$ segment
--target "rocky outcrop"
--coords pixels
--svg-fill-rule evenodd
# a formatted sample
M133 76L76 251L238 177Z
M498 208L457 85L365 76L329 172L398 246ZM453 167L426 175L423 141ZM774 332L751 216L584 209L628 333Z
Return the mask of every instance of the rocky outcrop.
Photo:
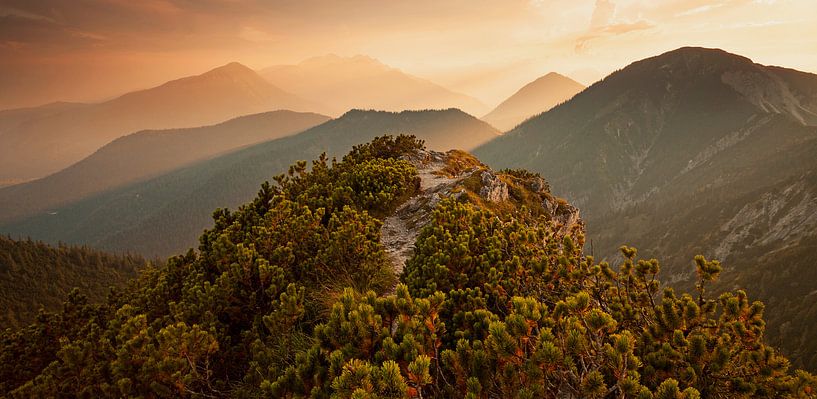
M543 206L548 212L556 230L556 234L563 237L569 235L575 238L579 234L584 234L585 230L585 225L583 220L581 219L579 209L562 200L551 197L543 201Z
M557 238L570 235L574 238L574 242L580 243L579 235L584 235L584 223L580 217L578 209L561 199L555 198L550 194L548 181L536 175L520 178L514 178L494 172L469 155L456 151L444 153L435 151L419 151L404 158L416 167L420 181L420 191L404 203L392 214L384 219L381 229L381 240L397 274L401 273L406 262L412 255L415 242L421 230L430 220L433 210L443 198L470 195L483 201L486 206L496 205L515 200L511 194L511 184L520 185L532 193L530 197L539 199L543 212L552 223ZM478 188L472 186L475 179L480 183Z
M479 195L486 200L490 202L501 202L509 199L508 185L504 182L495 174L491 171L487 170L481 173L482 186L479 192Z
M545 179L540 176L535 176L530 183L530 187L532 191L541 194L546 194L550 192L550 188L549 184Z

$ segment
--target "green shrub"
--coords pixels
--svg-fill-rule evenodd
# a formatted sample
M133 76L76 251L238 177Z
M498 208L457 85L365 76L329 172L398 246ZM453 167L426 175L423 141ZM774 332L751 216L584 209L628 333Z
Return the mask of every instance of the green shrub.
M16 397L199 397L430 398L560 398L565 396L595 398L732 398L813 397L817 382L808 372L790 371L788 361L764 342L763 306L739 291L709 299L706 288L721 272L720 263L696 257L699 279L696 296L660 289L658 261L637 259L635 249L621 248L626 262L617 270L582 254L583 236L557 237L552 222L532 213L522 218L511 208L481 209L477 204L440 200L428 225L422 229L399 285L380 241L380 219L417 190L417 170L402 158L423 146L410 136L381 137L355 149L340 162L321 157L307 171L307 162L297 163L273 185L263 184L256 199L235 211L219 210L214 213L214 226L201 236L199 250L171 258L164 265L146 269L130 287L95 306L73 291L61 312L43 314L29 328L0 335L0 395Z

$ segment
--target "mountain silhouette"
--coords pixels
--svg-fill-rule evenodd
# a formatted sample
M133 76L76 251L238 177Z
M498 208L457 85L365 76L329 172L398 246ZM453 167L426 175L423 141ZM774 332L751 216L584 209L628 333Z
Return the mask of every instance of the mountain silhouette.
M399 113L353 110L340 117L295 135L254 145L237 151L191 165L144 181L91 196L76 202L14 222L0 225L0 231L15 236L28 236L50 242L80 243L111 250L165 256L193 246L202 229L210 225L212 211L217 208L235 207L254 197L260 183L286 171L288 167L299 160L314 159L324 152L331 156L340 156L357 144L385 134L412 134L425 141L429 148L438 149L454 147L470 149L497 136L499 132L488 124L456 109L438 111L405 111Z
M481 119L504 131L509 130L530 117L540 114L569 99L584 89L584 85L557 73L551 72L527 84L501 103L493 110Z
M457 108L471 114L480 115L486 112L486 106L475 99L466 95L454 92L432 82L405 73L366 56L341 57L336 55L328 55L308 59L296 65L282 65L269 67L260 71L261 75L273 84L302 97L322 104L328 108L320 110L335 115L339 115L351 109L370 109L391 111Z
M165 172L245 146L294 134L324 122L330 118L318 114L287 111L272 111L237 118L215 125L202 127L164 130L146 130L121 137L104 146L85 159L52 175L26 183L0 189L0 221L10 221L76 201L87 196L159 175Z
M312 104L272 85L252 70L238 63L231 63L199 75L178 79L150 89L129 93L110 101L73 108L28 120L0 135L0 179L32 179L45 176L68 166L91 154L103 145L123 135L145 129L192 127L212 124L243 115L280 109L310 111L314 108Z

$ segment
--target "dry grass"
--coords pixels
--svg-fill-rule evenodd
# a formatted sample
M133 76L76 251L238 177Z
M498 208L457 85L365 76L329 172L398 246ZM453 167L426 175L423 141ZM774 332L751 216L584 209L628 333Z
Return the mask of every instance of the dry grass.
M463 172L474 169L487 169L487 166L483 164L476 158L472 155L464 151L458 150L450 150L447 154L446 166L436 173L449 178L453 178L461 175Z

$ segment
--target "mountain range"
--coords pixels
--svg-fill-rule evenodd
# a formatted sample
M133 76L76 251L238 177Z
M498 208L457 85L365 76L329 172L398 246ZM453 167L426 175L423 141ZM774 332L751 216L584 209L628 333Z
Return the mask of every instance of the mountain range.
M19 220L0 225L0 231L17 236L29 236L49 242L83 243L99 248L118 251L132 251L149 256L167 256L194 246L196 237L210 224L212 211L217 208L233 208L251 199L255 194L260 183L286 171L289 166L300 160L317 158L324 151L329 157L342 155L357 144L385 134L413 133L431 148L460 148L469 150L498 136L499 131L487 124L457 109L431 111L406 111L398 113L353 110L340 117L295 135L250 146L240 150L169 172L147 180L104 192Z
M312 113L299 113L291 111L273 111L236 118L216 125L193 128L142 131L118 138L104 146L86 158L56 173L37 180L0 189L0 222L6 222L41 212L108 190L159 175L186 165L222 154L241 147L294 134L327 121L328 117Z
M631 64L585 89L559 74L548 74L524 87L480 120L458 110L383 112L345 109L353 107L394 109L460 106L477 112L480 106L468 98L365 57L320 57L295 65L271 67L258 74L235 63L189 80L221 82L246 94L239 98L266 98L249 87L260 87L293 109L299 104L340 117L310 128L326 117L304 113L304 133L294 127L254 137L252 121L278 114L258 114L212 127L165 132L144 132L109 142L126 133L109 131L106 141L96 135L96 116L104 115L102 104L54 104L47 107L0 112L0 142L18 145L6 148L1 162L12 163L19 154L28 163L44 170L49 162L35 162L38 156L55 153L46 146L29 149L22 140L28 133L52 129L43 142L55 148L79 137L90 137L86 148L111 143L81 162L40 181L0 189L0 199L26 216L0 220L0 231L55 242L81 243L116 251L131 250L148 256L173 254L193 246L201 230L211 225L210 212L217 208L233 208L251 199L259 183L287 170L292 163L321 155L339 156L357 144L384 134L412 133L425 140L432 149L469 149L494 168L531 169L545 176L556 193L581 209L587 227L587 252L617 265L623 261L618 249L622 244L637 246L643 257L663 259L662 280L679 289L693 289L692 258L698 254L723 261L725 270L715 290L745 289L768 306L768 340L789 354L797 365L817 370L817 300L817 273L812 260L817 242L817 75L775 66L760 65L747 58L716 49L685 47ZM160 120L155 104L184 115L198 111L144 95L143 101L129 100L133 107L118 110ZM246 141L224 141L208 149L185 153L197 140L240 131L246 122ZM38 173L0 175L0 180L30 179ZM146 90L164 99L174 90ZM83 176L99 176L99 183L83 182ZM133 168L114 165L119 160L134 162ZM512 130L503 135L487 123ZM250 104L266 107L270 102L252 100ZM194 87L221 87L217 84L190 84ZM152 140L184 137L178 142ZM107 167L114 178L106 182Z
M106 102L77 106L67 105L30 110L17 117L16 125L3 131L0 142L0 180L28 180L42 177L60 170L91 154L102 146L119 137L142 129L193 127L221 122L237 116L280 109L311 111L318 107L311 103L272 85L252 70L238 63L232 63L198 75L175 80L153 88L126 94Z
M494 110L482 117L482 119L501 130L508 131L527 119L542 113L568 100L583 90L585 86L567 77L554 72L551 72L527 84L497 106Z
M457 108L474 115L482 115L488 107L472 97L451 91L430 81L406 73L366 56L343 57L335 55L328 55L308 59L296 65L281 65L268 67L260 71L261 75L274 85L305 98L319 103L324 107L317 110L332 115L339 115L351 109L370 109L390 111Z
M747 58L714 49L683 48L633 63L576 95L572 100L526 122L474 152L494 167L520 167L538 171L548 177L556 192L578 206L587 222L592 253L615 262L620 244L635 245L646 256L663 258L673 286L691 288L694 276L688 272L691 258L698 253L724 262L726 269L720 288L744 288L759 295L772 311L769 321L772 340L809 367L817 367L817 346L806 341L817 333L817 310L802 298L817 293L817 280L791 276L813 276L813 263L790 261L812 249L817 232L817 186L814 174L817 169L817 90L817 75L756 64Z

